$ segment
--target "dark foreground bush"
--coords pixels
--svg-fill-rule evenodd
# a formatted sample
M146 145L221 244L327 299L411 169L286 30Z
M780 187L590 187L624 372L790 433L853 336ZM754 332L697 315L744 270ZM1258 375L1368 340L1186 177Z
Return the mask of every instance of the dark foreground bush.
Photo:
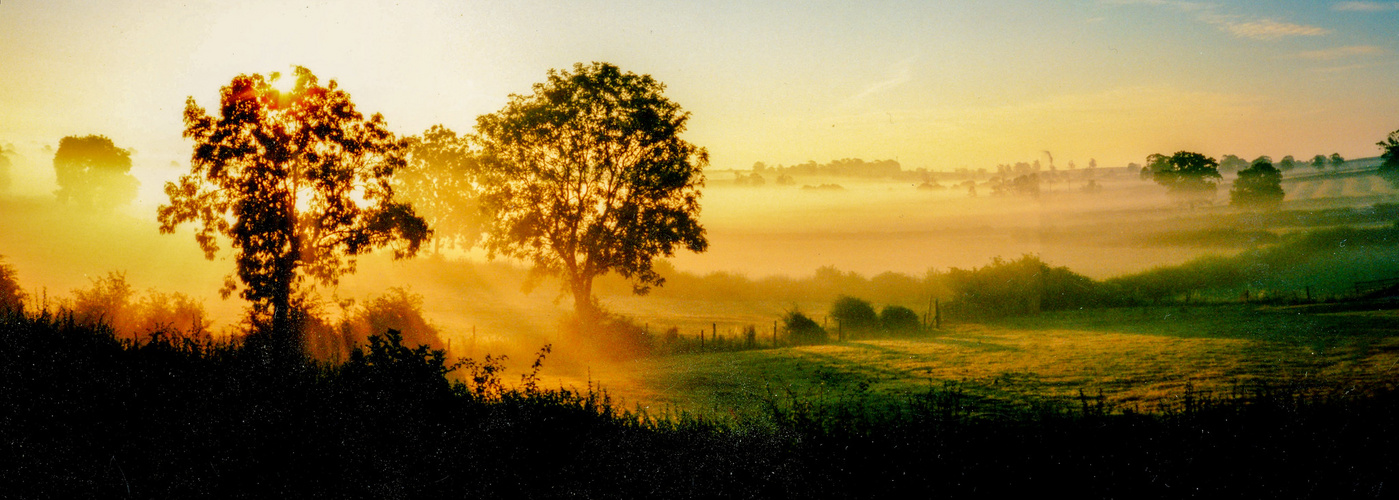
M997 497L1073 493L1077 497L1161 498L1202 497L1370 497L1390 495L1383 487L1399 473L1399 396L1390 388L1359 396L1303 396L1296 392L1263 390L1224 398L1192 397L1160 414L1116 413L1084 398L1082 405L994 411L948 386L887 406L856 398L839 401L799 398L772 401L771 421L750 427L685 418L655 419L616 410L602 394L503 385L500 368L489 360L462 366L464 380L450 383L442 376L455 366L430 349L404 346L396 334L379 337L339 367L269 358L239 346L165 337L141 345L119 342L106 330L54 319L7 315L0 324L0 496L21 498L272 498L694 498L882 498Z

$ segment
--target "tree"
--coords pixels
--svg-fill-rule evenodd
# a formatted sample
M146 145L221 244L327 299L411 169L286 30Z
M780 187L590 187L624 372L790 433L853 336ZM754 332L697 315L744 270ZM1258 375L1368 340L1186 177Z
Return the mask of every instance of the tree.
M1287 155L1280 160L1276 166L1280 171L1284 172L1292 170L1296 167L1296 161L1292 155Z
M1376 143L1381 148L1382 152L1380 156L1382 162L1377 172L1397 188L1399 188L1399 130L1390 133L1386 139Z
M1240 171L1250 166L1249 162L1235 155L1229 154L1224 156L1220 159L1219 170L1222 173L1231 173Z
M580 319L597 313L592 291L593 278L613 271L632 281L634 293L643 294L664 281L652 266L656 257L673 255L677 245L698 253L708 249L705 231L698 221L702 169L708 162L707 151L680 138L689 115L662 94L665 86L648 75L625 73L608 63L577 64L572 71L549 70L547 82L535 84L530 95L512 95L508 104L498 112L478 117L477 130L485 176L482 186L482 204L491 216L486 225L484 245L490 256L502 255L532 262L534 275L562 275L564 291L572 295Z
M0 314L11 312L18 312L23 310L23 305L26 295L18 281L15 269L10 265L0 260ZM1 255L0 259L4 259Z
M1281 202L1285 194L1281 186L1281 172L1273 166L1269 158L1265 156L1257 159L1246 169L1240 172L1230 192L1230 204L1236 206L1263 205L1271 206Z
M1218 171L1218 162L1214 159L1195 152L1180 151L1168 157L1160 154L1154 154L1147 157L1145 166L1142 171L1142 176L1147 177L1166 187L1171 194L1190 206L1209 203L1213 198L1219 181L1222 177Z
M135 198L139 182L129 173L132 165L129 150L116 147L111 139L98 135L89 135L83 137L69 136L61 139L53 160L58 189L55 194L61 203L73 202L84 207L111 208L129 203Z
M1321 170L1325 168L1328 160L1326 156L1318 154L1310 162L1312 166L1318 170Z
M1333 153L1329 158L1329 162L1334 169L1338 169L1345 164L1346 160L1338 153Z
M412 205L424 218L433 229L433 241L436 252L444 242L448 248L468 248L476 244L482 231L483 222L476 183L480 173L480 163L471 148L470 139L440 125L435 125L421 135L408 138L408 167L394 174L392 183L396 195Z
M917 313L907 307L891 305L886 307L880 312L879 319L880 324L884 330L891 332L910 332L917 331L921 326L920 319Z
M161 233L172 234L178 225L189 222L199 225L195 237L209 260L219 251L218 236L227 236L233 249L243 298L251 302L254 323L264 325L270 315L271 332L284 349L300 348L299 333L293 327L293 296L307 277L330 286L342 275L355 271L356 256L376 248L393 247L394 258L413 256L430 233L425 223L409 205L395 201L390 179L405 163L406 143L389 131L381 114L365 119L333 79L323 87L308 68L295 67L295 86L285 93L274 87L281 75L239 75L221 89L220 116L212 117L190 97L184 110L185 136L195 141L189 173L164 187L171 203L158 208ZM231 276L225 280L225 297L237 287Z
M872 330L880 325L878 316L870 303L861 299L842 295L835 300L831 307L830 316L838 322L841 329L852 332Z

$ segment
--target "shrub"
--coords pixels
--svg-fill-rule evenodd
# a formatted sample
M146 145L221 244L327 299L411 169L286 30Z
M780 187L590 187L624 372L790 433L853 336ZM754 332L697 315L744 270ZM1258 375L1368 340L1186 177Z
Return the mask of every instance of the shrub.
M878 327L880 323L877 314L869 302L857 298L846 296L840 296L834 302L831 309L831 317L839 322L840 328L846 331L855 332L869 331Z
M782 319L784 327L783 328L789 339L794 342L806 344L815 343L822 343L827 341L827 333L820 325L798 310L794 309L786 313Z
M913 332L919 330L921 325L919 315L907 307L891 305L884 308L880 313L879 320L880 324L884 330L891 332Z

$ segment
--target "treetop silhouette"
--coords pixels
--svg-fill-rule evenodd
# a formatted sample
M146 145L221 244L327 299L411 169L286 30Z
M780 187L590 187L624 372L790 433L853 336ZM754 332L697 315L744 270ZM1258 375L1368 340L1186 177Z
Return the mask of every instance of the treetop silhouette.
M254 321L264 324L270 319L273 333L290 348L299 346L298 334L292 327L293 296L308 276L321 284L335 284L341 275L355 271L356 256L377 248L392 248L394 258L414 256L431 232L411 206L396 201L390 179L405 163L406 142L389 131L381 114L365 118L333 79L323 87L309 69L297 66L294 87L284 93L273 86L281 75L239 75L222 89L217 116L211 116L190 97L184 110L185 136L195 142L189 173L164 187L171 203L158 208L161 233L172 233L178 225L188 222L198 225L195 237L209 260L219 251L219 236L227 237L235 255L242 297L252 303ZM231 276L225 281L224 296L238 288Z
M1222 178L1218 171L1218 163L1215 159L1195 152L1180 151L1170 156L1154 154L1148 156L1141 174L1143 178L1149 178L1166 187L1171 194L1187 205L1207 204L1213 199L1218 183Z
M70 136L61 139L53 160L56 179L59 188L55 193L59 202L71 202L86 207L109 208L130 203L136 196L139 183L130 173L132 164L130 151L116 146L111 139L100 135L90 135L82 137Z
M596 63L575 65L571 71L549 70L547 81L534 85L531 95L512 95L503 110L477 118L477 134L483 161L482 205L492 216L485 229L484 245L491 256L502 255L532 262L534 274L561 275L581 317L596 313L592 290L593 278L612 271L632 280L634 292L641 294L664 281L653 268L654 258L672 255L678 246L700 253L709 246L698 220L702 168L708 163L707 151L680 138L689 114L663 95L664 85L647 75L624 72L612 64Z

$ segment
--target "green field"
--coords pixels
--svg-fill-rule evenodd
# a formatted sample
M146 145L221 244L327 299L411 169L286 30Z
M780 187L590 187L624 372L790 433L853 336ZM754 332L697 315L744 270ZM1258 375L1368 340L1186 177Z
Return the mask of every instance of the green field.
M1219 396L1264 385L1314 391L1362 390L1399 380L1399 310L1326 311L1327 306L1280 308L1235 305L1215 306L1129 308L1051 313L984 324L945 325L943 330L914 337L860 340L832 344L718 353L687 354L646 359L621 367L614 378L602 370L591 376L616 398L652 413L677 412L743 419L761 418L766 405L801 400L838 400L882 404L952 384L982 403L983 412L1005 405L1030 406L1054 402L1074 404L1079 395L1099 396L1117 408L1152 412L1191 394Z

